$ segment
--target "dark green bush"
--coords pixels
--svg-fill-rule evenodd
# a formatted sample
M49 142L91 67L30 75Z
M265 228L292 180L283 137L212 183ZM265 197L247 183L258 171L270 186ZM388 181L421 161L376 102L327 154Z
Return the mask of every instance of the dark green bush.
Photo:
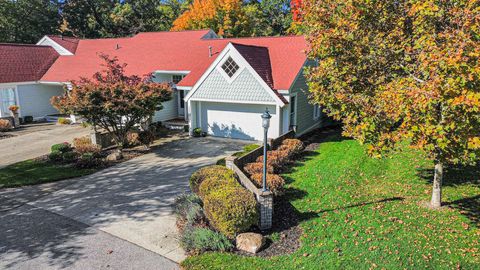
M234 238L237 234L247 230L258 222L258 213L256 201L253 194L242 187L227 187L229 186L210 192L204 199L204 211L210 223L216 230L230 238Z
M63 161L70 163L75 162L77 160L78 156L78 154L74 152L66 152L62 154L62 157Z
M220 175L229 174L231 173L231 170L223 166L213 165L211 166L204 167L195 172L190 178L189 184L191 189L194 193L198 193L200 184L206 179L212 176L216 176Z
M92 168L97 167L102 165L102 160L96 157L94 153L85 153L81 155L80 156L76 162L76 166L80 168Z
M63 153L57 150L54 151L52 151L48 156L49 160L56 162L62 161L63 157L62 158Z
M58 151L62 153L64 153L72 151L72 148L70 144L66 142L58 144L51 145L51 152Z
M180 240L181 245L188 253L195 254L201 253L207 251L219 251L223 252L233 250L233 244L223 235L219 233L213 231L207 228L189 227L184 232Z

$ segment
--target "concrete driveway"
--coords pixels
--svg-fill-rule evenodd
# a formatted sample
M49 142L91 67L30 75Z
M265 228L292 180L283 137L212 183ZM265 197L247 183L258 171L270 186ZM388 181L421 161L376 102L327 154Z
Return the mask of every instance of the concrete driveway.
M0 268L41 269L98 269L102 268L121 269L174 269L178 267L177 263L185 258L184 252L179 246L172 206L176 196L188 191L188 178L197 168L214 163L220 158L241 149L245 142L219 139L199 138L201 139L179 139L167 142L151 153L120 164L89 176L55 183L18 189L0 189Z
M89 129L76 125L56 125L53 123L42 123L40 124L33 124L28 126L24 126L20 129L10 133L15 137L0 140L0 147L1 151L0 158L0 168L4 167L11 164L25 160L35 158L41 156L50 152L50 148L53 144L65 142L72 142L74 138L89 135Z

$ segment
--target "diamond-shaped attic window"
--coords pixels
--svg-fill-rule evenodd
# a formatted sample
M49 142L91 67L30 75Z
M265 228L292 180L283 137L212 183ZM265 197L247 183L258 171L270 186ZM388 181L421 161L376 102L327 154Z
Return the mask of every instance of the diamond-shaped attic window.
M229 77L231 77L238 71L239 67L237 63L230 57L223 63L222 68Z

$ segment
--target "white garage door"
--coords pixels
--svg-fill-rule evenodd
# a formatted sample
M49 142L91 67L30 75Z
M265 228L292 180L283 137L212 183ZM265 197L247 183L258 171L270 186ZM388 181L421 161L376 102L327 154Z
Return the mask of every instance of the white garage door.
M202 130L207 131L210 136L223 137L248 140L263 140L263 130L261 120L261 115L265 110L267 106L263 105L237 104L201 102L201 122ZM275 106L268 106L268 108L273 117L275 117Z

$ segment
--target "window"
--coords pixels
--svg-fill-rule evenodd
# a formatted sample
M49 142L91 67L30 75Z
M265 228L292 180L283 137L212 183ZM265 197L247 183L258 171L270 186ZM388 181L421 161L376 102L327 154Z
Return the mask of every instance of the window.
M9 111L9 107L12 105L16 105L15 92L15 88L11 87L13 88L0 88L0 115L5 116L10 114Z
M296 127L296 115L295 117L296 111L296 96L291 96L290 99L290 129L295 129Z
M313 118L316 119L320 118L321 114L321 107L317 104L315 104L314 107L314 113Z
M239 70L239 67L237 63L230 57L224 62L224 63L221 67L230 78Z
M184 95L184 91L183 90L179 90L180 104L180 108L184 109L185 107Z
M174 84L178 84L185 76L186 75L173 75L172 77L172 81Z

